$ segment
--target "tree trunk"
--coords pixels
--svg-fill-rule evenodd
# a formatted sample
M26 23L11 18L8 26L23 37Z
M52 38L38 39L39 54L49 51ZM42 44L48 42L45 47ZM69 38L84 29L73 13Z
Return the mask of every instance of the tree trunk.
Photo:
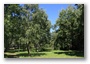
M28 54L30 57L30 45L29 47L30 41L28 44L27 42L27 48Z
M9 46L6 46L4 52L7 52L9 50Z
M12 43L8 43L5 45L5 49L4 52L7 52L10 48L10 44Z

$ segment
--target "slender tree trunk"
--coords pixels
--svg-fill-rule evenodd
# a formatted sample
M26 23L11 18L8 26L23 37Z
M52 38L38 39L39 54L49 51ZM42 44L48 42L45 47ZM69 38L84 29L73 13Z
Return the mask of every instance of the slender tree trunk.
M30 55L30 52L28 47L27 46L28 55Z
M9 44L7 44L4 51L7 52L9 49Z
M30 57L30 45L29 47L30 41L28 44L27 42L27 48L28 54Z
M23 48L23 52L25 49L24 44L22 44Z
M5 45L5 52L7 52L10 48L11 43L12 45L12 38L10 41L7 42L10 42Z

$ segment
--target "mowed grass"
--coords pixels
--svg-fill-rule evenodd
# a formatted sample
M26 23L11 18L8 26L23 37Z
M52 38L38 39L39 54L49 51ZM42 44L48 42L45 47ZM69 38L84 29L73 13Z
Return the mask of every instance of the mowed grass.
M4 55L5 58L84 58L84 52L74 51L70 50L66 51L62 50L53 50L49 52L30 52L30 57L27 52L28 51L23 51L17 52L19 51L11 52L5 52Z

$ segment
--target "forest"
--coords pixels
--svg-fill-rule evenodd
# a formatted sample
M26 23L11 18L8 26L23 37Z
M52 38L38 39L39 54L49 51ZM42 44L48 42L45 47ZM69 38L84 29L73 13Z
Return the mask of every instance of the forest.
M63 10L59 12L59 15L57 19L55 24L53 25L52 26L50 19L49 21L48 16L43 8L39 8L39 4L23 4L22 6L19 4L4 4L4 58L84 58L84 4L76 4L73 6L68 6L67 9L61 9ZM50 28L51 29L55 30L52 32L50 32ZM52 13L54 13L53 11Z

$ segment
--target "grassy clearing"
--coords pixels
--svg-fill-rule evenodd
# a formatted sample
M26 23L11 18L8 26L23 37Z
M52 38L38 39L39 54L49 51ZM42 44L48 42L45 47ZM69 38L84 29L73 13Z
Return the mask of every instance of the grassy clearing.
M37 52L39 53L35 52L31 52L29 57L27 51L23 51L19 52L18 51L12 52L5 52L4 55L5 58L84 58L84 53L82 52L74 51L68 50L70 51L57 50L52 50L54 51L46 52Z

